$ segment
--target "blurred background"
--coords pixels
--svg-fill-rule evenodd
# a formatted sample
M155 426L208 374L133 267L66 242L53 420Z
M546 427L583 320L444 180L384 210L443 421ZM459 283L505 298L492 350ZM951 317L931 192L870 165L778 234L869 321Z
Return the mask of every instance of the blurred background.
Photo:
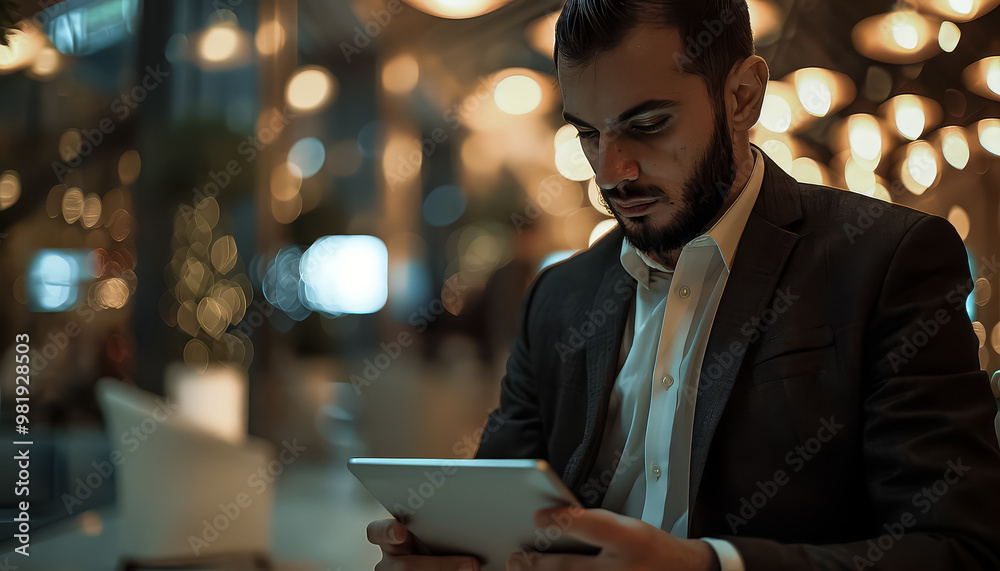
M574 129L563 122L551 55L558 0L9 0L0 3L0 22L14 29L0 49L0 364L0 454L9 459L30 439L30 560L16 552L23 521L16 463L0 461L3 569L108 570L125 563L193 559L198 568L253 568L265 556L278 569L371 569L380 552L365 541L365 524L388 515L345 470L348 456L472 457L497 394L522 293L539 269L586 248L615 223L603 208ZM980 339L980 365L992 375L1000 366L1000 307L994 294L1000 234L1000 0L916 0L908 2L749 1L758 52L770 63L771 80L753 140L792 176L946 216L966 242L974 284L960 291Z

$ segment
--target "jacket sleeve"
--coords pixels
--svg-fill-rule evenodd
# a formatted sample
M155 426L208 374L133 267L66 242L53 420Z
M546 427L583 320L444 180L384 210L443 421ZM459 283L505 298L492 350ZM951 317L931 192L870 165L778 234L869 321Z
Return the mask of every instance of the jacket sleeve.
M783 569L893 570L1000 569L1000 453L993 423L997 411L986 371L981 370L977 352L978 342L966 310L966 298L973 286L964 243L949 222L930 215L915 222L903 236L889 262L883 283L864 329L864 371L859 398L864 420L862 447L872 518L859 514L857 533L866 539L840 544L784 544L761 538L721 536L736 545L749 571ZM987 276L996 274L995 262L982 273ZM824 517L820 512L801 517Z
M492 459L509 458L525 458L548 459L541 422L534 366L531 355L530 337L533 324L538 323L537 309L532 306L540 282L549 270L543 270L531 283L521 305L516 333L506 365L506 372L501 382L500 404L498 408L490 412L475 457Z

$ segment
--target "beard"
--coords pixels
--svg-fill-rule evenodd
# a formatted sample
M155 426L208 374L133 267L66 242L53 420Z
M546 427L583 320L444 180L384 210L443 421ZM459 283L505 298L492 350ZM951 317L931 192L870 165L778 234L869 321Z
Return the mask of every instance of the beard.
M667 252L678 249L699 235L704 228L720 210L736 176L736 168L731 138L722 114L716 111L713 132L708 148L699 161L694 173L682 186L682 194L679 204L670 206L674 211L673 220L667 225L657 225L648 215L624 219L612 205L611 197L631 198L650 197L665 198L665 194L658 186L643 188L631 185L624 186L620 192L616 189L600 191L603 200L623 231L625 239L635 248L645 253L665 257Z

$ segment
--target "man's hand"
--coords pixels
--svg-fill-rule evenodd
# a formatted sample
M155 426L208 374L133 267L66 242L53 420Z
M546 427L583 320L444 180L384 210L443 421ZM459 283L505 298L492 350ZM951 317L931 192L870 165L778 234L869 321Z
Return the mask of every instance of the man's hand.
M535 513L535 526L559 528L564 535L603 548L598 555L548 554L522 551L510 555L507 564L507 571L553 571L572 570L576 571L668 569L676 571L710 571L717 563L714 552L709 544L700 540L679 539L660 529L641 521L603 509L585 509L577 506L542 509Z
M470 556L447 556L443 557L416 555L415 538L402 523L395 519L372 521L367 528L368 541L382 548L383 558L375 567L375 571L479 571L480 567L477 559Z

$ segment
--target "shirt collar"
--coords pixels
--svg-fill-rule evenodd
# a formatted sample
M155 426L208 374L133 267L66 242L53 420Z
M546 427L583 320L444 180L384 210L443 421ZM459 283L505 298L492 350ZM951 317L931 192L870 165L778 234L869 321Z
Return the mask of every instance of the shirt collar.
M732 264L739 241L761 189L764 171L764 161L757 149L751 146L754 159L754 165L748 181L737 198L730 206L723 215L708 231L691 241L683 247L682 252L690 248L704 247L709 246L718 248L726 265L727 271L731 271ZM649 270L652 269L668 273L672 272L642 252L634 248L628 241L623 238L620 260L626 271L639 282L648 287Z

